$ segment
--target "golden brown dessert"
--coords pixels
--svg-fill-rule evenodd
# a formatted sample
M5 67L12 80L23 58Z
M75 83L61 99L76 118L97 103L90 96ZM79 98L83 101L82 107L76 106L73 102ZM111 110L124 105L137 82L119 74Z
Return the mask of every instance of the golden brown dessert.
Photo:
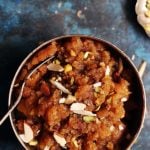
M66 40L53 42L35 54L26 64L17 79L16 83L20 85L33 68L47 58L53 56L52 60L38 69L26 82L21 101L18 106L16 112L16 126L21 139L35 149L42 150L57 150L61 149L80 150L112 150L118 148L118 142L122 135L126 130L126 126L122 120L125 116L125 111L124 104L128 99L130 93L129 88L129 82L121 75L124 70L122 61L120 58L116 58L111 54L106 46L99 42L84 38L73 37ZM16 98L20 87L15 88Z

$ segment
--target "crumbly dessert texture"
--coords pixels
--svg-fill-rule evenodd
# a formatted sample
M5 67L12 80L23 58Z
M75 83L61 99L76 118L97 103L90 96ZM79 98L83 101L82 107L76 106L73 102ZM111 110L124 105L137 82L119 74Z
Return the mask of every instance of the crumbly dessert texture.
M126 112L125 111L124 104L128 99L130 94L129 83L122 75L124 71L124 66L122 60L119 58L115 58L110 52L108 47L101 43L87 38L73 37L66 40L52 42L47 46L39 51L31 58L30 58L21 71L15 83L21 85L21 84L32 69L47 58L53 56L55 57L47 63L43 65L35 72L32 75L26 82L23 92L22 98L16 110L16 122L15 120L16 127L21 139L31 147L38 150L57 150L61 149L80 150L110 150L117 149L118 143L123 134L126 130L126 126L122 120L125 116ZM19 94L20 86L15 88L15 98Z

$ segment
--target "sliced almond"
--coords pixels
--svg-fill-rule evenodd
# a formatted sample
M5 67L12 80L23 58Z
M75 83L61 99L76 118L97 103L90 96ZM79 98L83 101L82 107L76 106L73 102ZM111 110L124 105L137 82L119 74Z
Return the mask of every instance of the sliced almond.
M86 105L82 103L73 103L70 108L70 110L84 110L86 107Z
M77 141L75 137L71 139L73 140L72 141L76 148L80 147L79 146Z
M110 74L110 68L111 67L107 66L106 65L105 76L109 76Z
M95 116L97 115L89 111L83 110L72 110L74 113L82 115L91 116Z
M64 98L60 98L59 101L60 105L61 104L65 103L66 99L67 98L62 97Z
M103 84L100 82L98 82L94 84L93 85L95 92L97 92L97 94L100 90L100 86Z
M48 145L47 144L44 148L44 150L50 150L50 146Z
M64 137L61 136L56 133L54 133L53 136L56 141L61 147L66 148L66 143L67 143Z
M32 139L33 141L34 136L32 128L26 123L24 123L24 134L20 134L21 139L26 143L29 143Z
M71 94L71 92L63 86L60 82L56 81L50 80L50 82L63 92L67 94Z
M59 103L71 104L72 103L76 101L76 97L71 95L68 95L67 98L63 98L65 97L59 99Z
M71 50L70 53L71 56L76 56L76 55L75 51Z
M48 70L52 71L56 71L60 72L64 71L64 68L59 64L52 63L48 65L47 68Z
M70 84L73 85L74 81L74 77L71 77Z
M122 97L124 98L121 98L121 102L126 102L128 99L126 97Z
M112 124L110 127L110 131L114 131L115 129L115 128Z
M99 87L103 84L101 82L97 82L93 84L93 86L94 88Z
M96 112L100 110L101 106L100 104L95 110Z
M118 128L119 128L120 132L121 131L125 128L124 127L121 123Z
M77 114L89 116L95 116L97 115L89 111L83 109L87 108L86 107L86 105L82 103L73 103L70 108L70 110Z

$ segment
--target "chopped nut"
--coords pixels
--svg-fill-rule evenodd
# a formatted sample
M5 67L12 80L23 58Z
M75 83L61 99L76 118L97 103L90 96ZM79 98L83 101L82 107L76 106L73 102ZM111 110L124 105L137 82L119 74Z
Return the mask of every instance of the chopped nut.
M88 57L90 52L85 52L84 57L82 58L87 59Z
M73 85L74 81L74 77L71 77L70 84Z
M122 102L126 102L128 100L126 99L128 98L125 97L121 98L121 100Z
M107 147L109 150L115 149L114 148L114 146L112 142L108 142Z
M55 80L58 81L62 81L62 78L60 76Z
M107 104L110 104L112 101L112 97L109 97L107 100Z
M64 69L65 74L66 73L72 71L72 66L69 64L67 64Z
M55 81L56 79L56 77L52 77L51 80Z
M99 86L100 87L101 86L101 82L96 82L98 83L93 84L95 92L97 92L97 94L100 90Z
M30 146L36 146L38 143L38 141L36 140L31 140L29 143Z
M95 110L96 112L100 110L99 109L101 108L101 105L99 105Z
M108 66L106 66L105 76L109 76L110 74L110 67Z
M100 124L101 122L97 117L96 120L96 124Z
M78 146L79 148L78 143L75 137L71 139L73 140L72 141L76 148L78 148Z
M76 56L76 54L72 49L70 52L71 57L72 56Z
M67 98L60 98L59 101L60 105L62 103L65 103L66 99Z
M124 128L124 126L120 124L119 126L119 130L123 130Z
M66 148L66 143L67 143L64 137L61 136L55 133L53 134L54 138L59 145L64 148Z
M84 116L83 119L86 123L91 123L89 122L95 121L95 117L91 116Z
M68 95L66 99L65 104L70 104L76 101L76 97L72 95Z
M44 148L44 150L50 150L50 146L48 145L47 144Z
M97 97L98 97L98 96L97 92L94 92L94 96Z
M114 131L115 129L116 128L112 125L111 127L110 125L110 131Z
M71 95L68 95L67 98L60 98L59 103L71 104L72 103L75 101L76 101L76 97Z
M95 87L95 92L98 93L100 92L100 87Z
M60 63L61 62L57 59L53 61L54 63L59 65Z
M102 120L106 117L100 117L101 121Z
M105 63L104 62L100 62L100 66L103 67L105 67Z
M52 63L48 65L47 68L47 69L51 71L55 71L62 72L64 69L61 65Z
M105 94L104 90L102 90L101 89L100 94Z
M94 88L101 86L101 82L96 82L98 83L93 84Z

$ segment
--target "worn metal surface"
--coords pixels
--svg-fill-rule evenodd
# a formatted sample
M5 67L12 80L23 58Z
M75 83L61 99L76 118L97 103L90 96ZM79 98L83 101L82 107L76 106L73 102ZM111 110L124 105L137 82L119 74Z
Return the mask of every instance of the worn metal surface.
M111 42L119 47L123 50L130 56L135 55L134 63L138 66L143 58L149 63L143 78L147 97L147 114L144 127L137 142L132 149L135 150L146 150L150 148L150 85L150 39L146 35L141 27L137 23L134 9L136 1L134 0L88 0L84 1L76 0L72 1L64 0L57 0L53 1L47 0L32 0L28 1L24 0L0 0L0 103L0 118L7 111L7 100L10 83L17 68L20 63L27 54L41 42L60 35L77 33L82 34L86 34L100 37ZM0 150L19 150L23 148L16 139L8 120L0 129Z

